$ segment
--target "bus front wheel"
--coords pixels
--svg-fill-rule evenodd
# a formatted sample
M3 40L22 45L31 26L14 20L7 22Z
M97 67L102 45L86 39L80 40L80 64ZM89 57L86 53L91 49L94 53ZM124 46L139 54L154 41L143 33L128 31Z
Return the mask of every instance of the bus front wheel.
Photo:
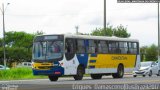
M113 78L123 78L124 72L124 66L121 64L120 64L117 69L117 73L114 73L112 74Z
M102 78L102 74L91 74L91 78L94 79L101 79Z
M58 76L48 76L49 80L52 81L57 81L58 80Z
M75 80L82 80L83 78L84 70L83 66L79 66L77 69L77 74L73 76Z

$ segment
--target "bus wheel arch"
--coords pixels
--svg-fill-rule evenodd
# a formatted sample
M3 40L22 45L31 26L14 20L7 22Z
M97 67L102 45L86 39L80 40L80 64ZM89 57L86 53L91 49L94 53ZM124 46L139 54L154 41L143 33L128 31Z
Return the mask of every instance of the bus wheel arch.
M77 74L73 76L75 80L82 80L83 78L84 73L85 75L85 69L84 65L80 64L79 66L78 64L77 70Z
M123 78L124 72L124 65L121 63L120 63L117 68L117 73L114 73L112 74L113 78Z

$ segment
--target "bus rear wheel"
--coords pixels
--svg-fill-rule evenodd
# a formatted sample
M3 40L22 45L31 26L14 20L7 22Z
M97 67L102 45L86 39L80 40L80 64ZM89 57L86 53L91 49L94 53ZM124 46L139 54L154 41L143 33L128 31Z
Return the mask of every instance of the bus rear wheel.
M49 80L52 81L57 81L58 80L58 76L48 76Z
M113 78L123 78L124 72L124 66L121 64L120 64L117 69L117 73L114 73L112 74Z
M91 74L91 78L94 79L101 79L102 77L102 75L100 74Z
M137 77L137 75L133 75L133 77Z
M74 76L73 76L75 80L82 80L83 78L84 70L83 66L79 66L77 69L77 74Z

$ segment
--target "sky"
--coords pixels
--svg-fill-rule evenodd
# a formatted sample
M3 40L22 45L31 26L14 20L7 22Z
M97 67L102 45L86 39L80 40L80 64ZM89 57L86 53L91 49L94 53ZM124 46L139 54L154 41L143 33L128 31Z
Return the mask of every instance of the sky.
M11 31L24 31L28 33L36 33L36 31L42 31L46 34L56 34L73 33L73 35L76 31L75 26L79 26L79 27L78 31L82 33L90 33L96 28L103 28L103 10L104 0L0 0L0 7L2 8L1 4L4 3L6 8L5 13L5 22L6 32ZM131 36L130 38L137 39L139 40L140 44L140 46L155 44L157 45L158 41L158 27L157 25L158 19L157 12L158 14L157 7L158 7L156 3L117 3L117 0L106 0L106 17L107 23L108 23L114 27L115 27L121 24L126 27ZM2 14L0 14L0 37L4 36L3 35L2 20ZM7 3L11 3L8 5L7 7Z

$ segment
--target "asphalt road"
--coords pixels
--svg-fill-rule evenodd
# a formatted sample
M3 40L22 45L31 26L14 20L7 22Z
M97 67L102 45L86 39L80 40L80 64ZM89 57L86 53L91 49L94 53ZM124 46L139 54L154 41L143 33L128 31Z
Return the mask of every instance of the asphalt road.
M47 79L43 79L29 80L22 80L4 81L0 81L0 89L3 90L106 90L106 89L110 90L114 89L115 90L133 90L133 89L135 90L140 89L138 90L145 89L155 89L160 90L160 76L144 77L138 76L140 77L133 78L132 75L125 75L124 78L120 79L114 79L110 76L103 76L103 78L98 80L93 80L89 77L84 77L84 79L79 81L75 81L72 77L63 78L65 77L59 78L60 79L56 82L51 82Z

